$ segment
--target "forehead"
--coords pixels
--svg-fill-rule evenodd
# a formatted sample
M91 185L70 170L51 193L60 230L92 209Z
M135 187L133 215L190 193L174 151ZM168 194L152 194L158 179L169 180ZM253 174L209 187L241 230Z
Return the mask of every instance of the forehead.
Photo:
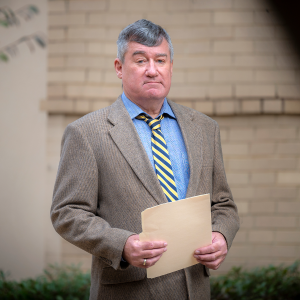
M144 54L149 56L154 55L154 56L158 54L163 54L167 56L171 55L170 54L168 42L164 39L160 45L156 46L150 47L140 44L136 42L129 42L128 44L128 48L125 54L125 56L133 56L136 54L134 53Z

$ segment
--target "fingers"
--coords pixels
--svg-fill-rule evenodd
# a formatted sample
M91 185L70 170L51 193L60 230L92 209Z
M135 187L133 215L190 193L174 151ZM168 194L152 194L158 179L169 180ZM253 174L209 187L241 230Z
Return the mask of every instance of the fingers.
M131 235L127 240L124 247L123 252L123 257L126 261L132 265L143 268L147 268L155 264L166 250L167 243L162 241L141 242L138 235ZM144 259L146 259L146 263L144 265Z
M227 254L227 245L226 241L224 237L221 233L217 232L213 232L212 237L212 244L208 246L200 248L195 251L194 256L197 260L200 263L206 266L211 269L215 269L214 270L218 269L221 264L225 258Z

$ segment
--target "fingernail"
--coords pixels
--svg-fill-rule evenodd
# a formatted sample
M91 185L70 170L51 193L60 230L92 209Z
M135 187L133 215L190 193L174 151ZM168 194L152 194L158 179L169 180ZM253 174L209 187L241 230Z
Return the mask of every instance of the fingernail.
M196 254L200 254L200 251L196 250L198 251L195 251Z
M167 246L167 243L164 243L164 246Z
M164 248L164 252L167 251L167 248Z

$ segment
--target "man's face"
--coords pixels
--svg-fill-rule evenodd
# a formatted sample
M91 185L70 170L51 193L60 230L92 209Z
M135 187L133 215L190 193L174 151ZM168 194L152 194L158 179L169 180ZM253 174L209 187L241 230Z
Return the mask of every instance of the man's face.
M125 55L123 64L119 59L115 59L115 67L118 77L122 79L123 87L126 96L135 103L141 103L150 100L163 100L167 95L170 89L172 73L173 62L170 61L170 53L167 41L164 38L160 46L150 47L134 42L129 42L127 51Z

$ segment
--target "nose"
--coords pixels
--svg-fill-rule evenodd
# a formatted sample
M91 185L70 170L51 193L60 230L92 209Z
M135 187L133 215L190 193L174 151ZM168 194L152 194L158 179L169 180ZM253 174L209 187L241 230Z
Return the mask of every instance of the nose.
M147 65L146 71L146 75L149 77L156 77L158 75L157 70L157 68L154 61L152 60L151 59Z

